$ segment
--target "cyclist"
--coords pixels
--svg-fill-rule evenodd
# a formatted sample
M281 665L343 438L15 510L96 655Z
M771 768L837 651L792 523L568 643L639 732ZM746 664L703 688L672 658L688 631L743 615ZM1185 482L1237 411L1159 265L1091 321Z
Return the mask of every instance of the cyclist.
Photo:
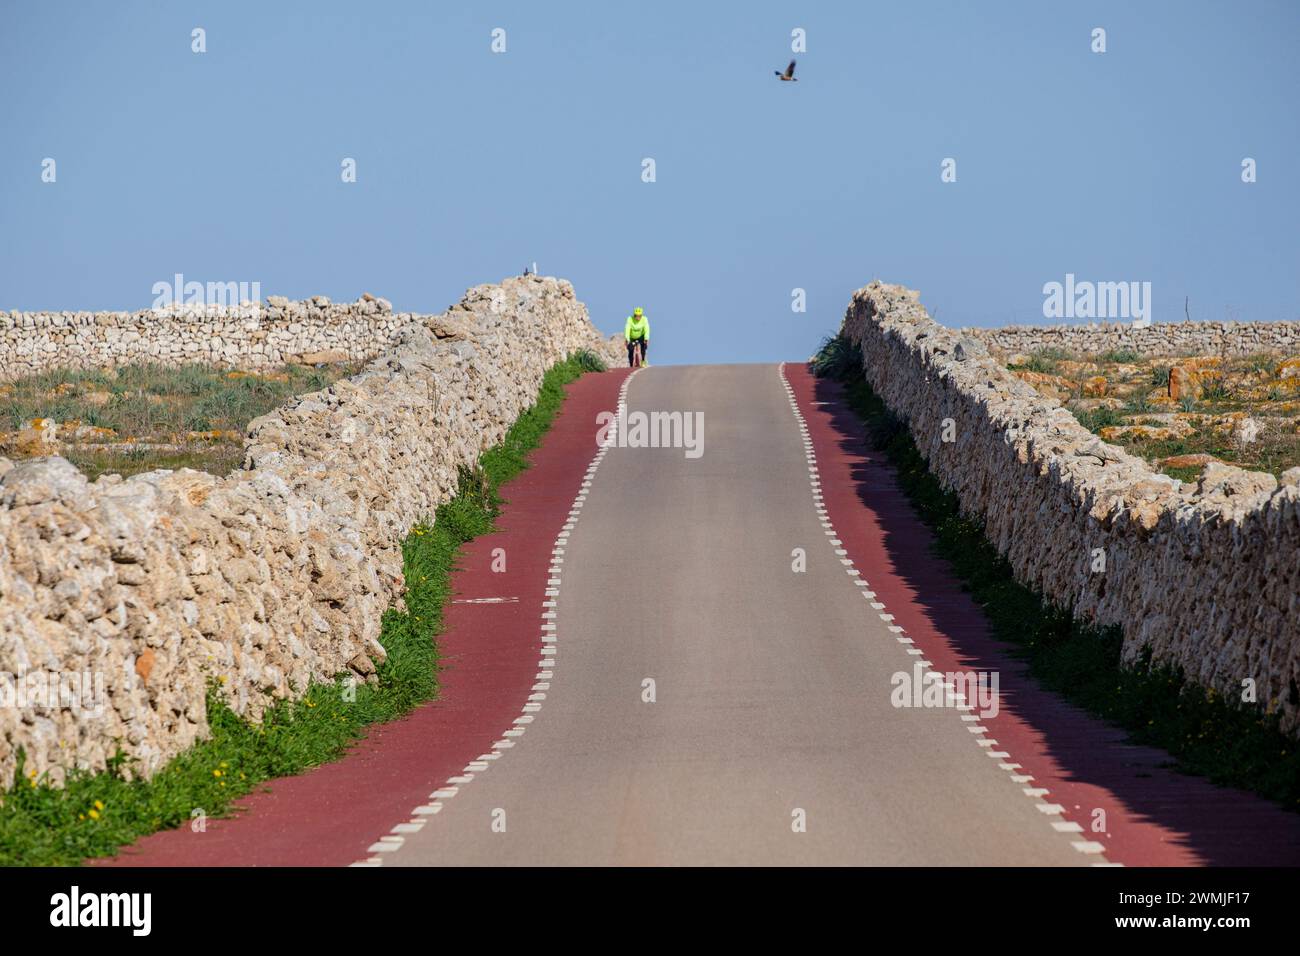
M649 364L645 361L647 355L650 335L649 321L641 307L635 307L632 315L627 317L625 325L625 338L627 346L629 366L634 365L634 348L638 343L641 347L641 365Z

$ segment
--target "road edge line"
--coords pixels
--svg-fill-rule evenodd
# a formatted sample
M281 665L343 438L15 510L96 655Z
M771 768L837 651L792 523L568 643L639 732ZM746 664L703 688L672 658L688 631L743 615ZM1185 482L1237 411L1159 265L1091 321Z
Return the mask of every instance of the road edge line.
M778 364L778 373L798 428L808 468L813 501L819 522L835 554L869 605L909 656L913 657L912 664L927 672L932 665L902 627L894 623L894 617L871 589L869 583L855 566L835 531L823 498L814 444L796 395L785 373L786 361ZM947 701L958 714L973 740L989 758L998 760L998 765L1047 818L1060 816L1065 808L1049 802L1049 791L1045 788L1029 786L1035 778L1019 772L1022 768L1007 751L996 749L999 742L986 736L987 729L978 725L978 719L971 713L974 709L953 683L945 681L941 683L947 697ZM1103 844L1078 838L1070 840L1071 847L1081 854L1096 857L1093 866L1123 866L1106 860ZM1072 821L1050 820L1053 831L1069 836L1083 831L1081 825Z
M397 824L371 844L368 851L372 855L347 865L351 867L381 867L384 862L383 854L397 852L405 843L406 834L422 831L432 817L440 813L448 801L516 744L543 706L558 658L559 633L556 614L562 572L561 565L569 536L575 527L600 464L615 441L607 439L589 462L564 523L553 544L541 610L541 656L532 690L518 715L493 744L489 752L481 755L430 793L428 802L413 807L407 821ZM620 384L617 403L617 422L625 421L628 387L640 370L636 368Z

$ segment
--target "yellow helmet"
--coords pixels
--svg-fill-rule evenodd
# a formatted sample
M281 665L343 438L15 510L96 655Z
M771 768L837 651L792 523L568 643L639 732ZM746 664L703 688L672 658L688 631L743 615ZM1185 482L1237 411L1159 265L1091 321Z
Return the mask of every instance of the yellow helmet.
M633 311L634 317L641 317L643 314L643 309L640 307L636 307Z

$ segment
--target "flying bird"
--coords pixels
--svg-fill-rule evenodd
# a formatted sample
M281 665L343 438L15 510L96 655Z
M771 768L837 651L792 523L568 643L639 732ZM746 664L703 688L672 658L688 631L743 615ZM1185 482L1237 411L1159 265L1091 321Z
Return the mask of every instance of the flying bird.
M774 75L778 76L781 81L798 81L794 76L796 61L792 59L783 74L779 71L774 71Z

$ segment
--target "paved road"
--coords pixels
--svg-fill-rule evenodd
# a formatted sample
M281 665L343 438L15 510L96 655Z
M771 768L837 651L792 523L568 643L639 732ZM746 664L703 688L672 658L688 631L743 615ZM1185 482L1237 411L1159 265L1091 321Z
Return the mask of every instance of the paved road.
M703 454L692 460L679 448L613 448L603 456L564 553L555 611L555 666L536 688L538 708L511 747L483 764L398 851L384 854L385 865L520 864L822 864L1087 865L1101 858L1074 848L1081 835L1063 832L970 729L980 725L955 708L897 708L891 705L892 676L916 662L843 565L815 507L803 440L778 367L768 365L647 368L629 382L629 410L703 412ZM806 572L791 570L795 548L806 551ZM642 700L645 680L655 681L656 702Z

